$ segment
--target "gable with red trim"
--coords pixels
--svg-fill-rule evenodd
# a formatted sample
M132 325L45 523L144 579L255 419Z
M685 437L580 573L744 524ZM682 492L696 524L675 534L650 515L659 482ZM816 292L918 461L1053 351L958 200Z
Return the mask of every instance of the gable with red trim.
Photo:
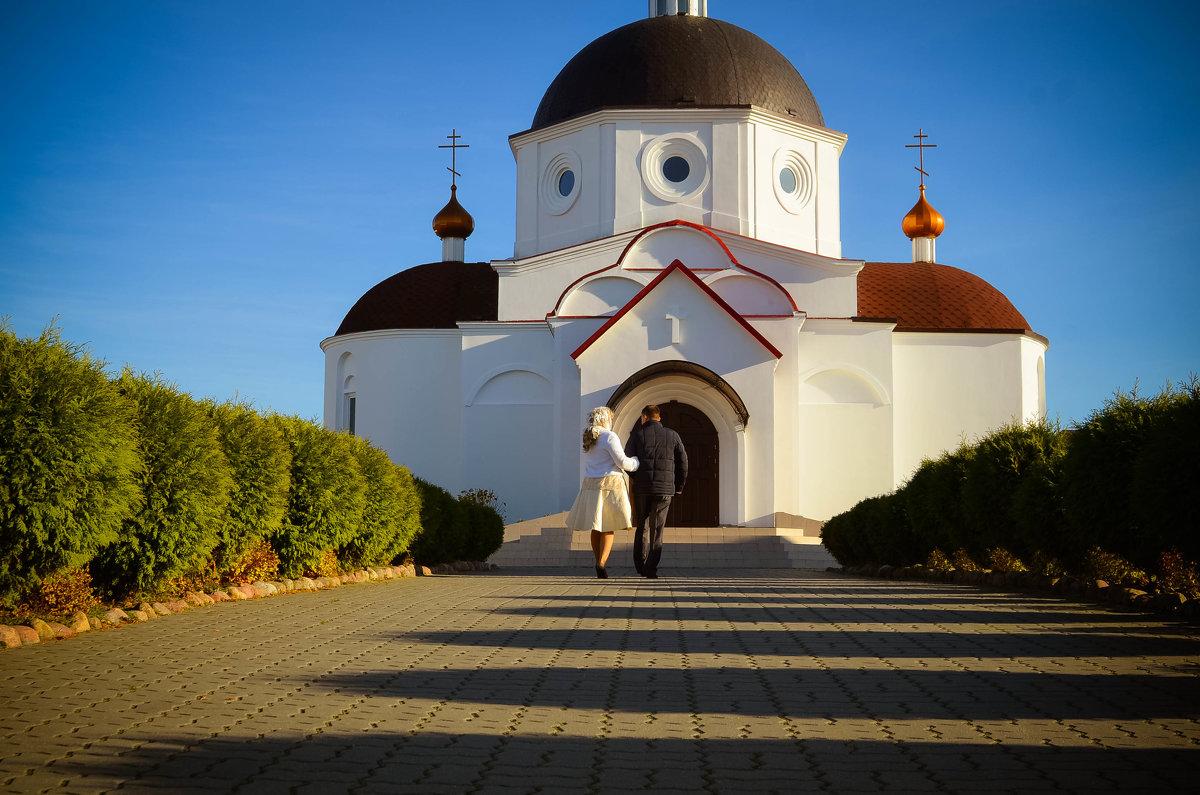
M577 359L620 324L628 316L650 301L652 296L665 290L664 285L674 278L686 280L688 291L699 298L703 306L711 307L711 314L726 318L739 328L758 346L775 359L782 358L781 352L744 318L682 263L676 260L662 272L606 322L571 354L573 359ZM703 328L703 321L699 318L670 317L668 313L664 313L663 321L669 345L681 345L684 331L680 327L686 322L689 328L699 324ZM654 351L663 347L659 340L651 339L649 348Z

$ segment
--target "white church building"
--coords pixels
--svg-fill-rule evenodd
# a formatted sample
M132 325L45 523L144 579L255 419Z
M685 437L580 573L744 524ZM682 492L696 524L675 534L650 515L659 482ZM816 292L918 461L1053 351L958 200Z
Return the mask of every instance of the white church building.
M509 137L518 172L514 256L485 262L463 261L473 221L453 196L433 224L443 243L443 261L409 267L374 286L350 309L337 332L325 340L324 423L368 438L418 475L455 493L468 488L490 489L507 504L509 520L533 518L569 509L581 481L580 432L589 409L603 404L614 408L617 432L625 439L645 403L662 405L664 424L680 432L690 458L690 479L671 521L679 526L807 527L903 483L922 461L1006 423L1045 413L1044 362L1048 344L999 290L964 270L935 262L935 240L945 223L921 195L902 225L912 244L912 261L887 263L844 258L840 236L839 159L848 136L828 127L809 88L792 64L759 36L707 16L705 0L650 0L649 16L599 37L570 60L547 89L528 129Z

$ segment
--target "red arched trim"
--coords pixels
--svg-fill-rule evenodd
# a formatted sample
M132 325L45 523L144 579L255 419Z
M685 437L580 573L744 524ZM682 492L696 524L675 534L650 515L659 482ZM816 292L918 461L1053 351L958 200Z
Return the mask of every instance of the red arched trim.
M646 235L660 229L679 226L693 229L709 236L718 244L732 265L738 269L762 279L772 285L785 296L793 311L799 311L792 296L781 284L771 277L752 268L742 265L736 258L722 239L710 228L696 223L679 220L674 220L653 225L645 228L632 238L622 251L614 264L595 270L580 277L567 286L560 295L552 311L547 313L546 317L556 317L565 298L574 288L583 282L608 270L620 268L632 248ZM717 269L703 268L698 270L708 271ZM689 268L689 274L693 273ZM641 271L646 269L636 269Z

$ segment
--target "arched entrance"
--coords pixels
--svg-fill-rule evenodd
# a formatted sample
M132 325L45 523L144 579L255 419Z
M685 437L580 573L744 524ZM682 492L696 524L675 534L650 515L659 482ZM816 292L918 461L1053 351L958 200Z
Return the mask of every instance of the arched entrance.
M683 494L673 498L668 519L668 526L687 527L710 527L719 524L719 442L717 432L713 424L703 412L691 405L673 400L660 405L662 425L679 433L688 457L688 475Z
M650 365L629 376L612 394L606 404L616 413L616 429L622 439L627 439L644 405L657 404L662 408L666 425L680 433L689 455L689 479L681 499L667 518L672 525L701 527L739 524L746 521L744 470L746 452L744 430L750 419L747 407L734 388L718 374L701 365L684 361L665 361Z

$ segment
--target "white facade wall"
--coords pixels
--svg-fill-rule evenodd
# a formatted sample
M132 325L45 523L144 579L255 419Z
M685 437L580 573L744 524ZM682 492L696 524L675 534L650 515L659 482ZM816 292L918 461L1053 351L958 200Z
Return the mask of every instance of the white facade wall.
M799 349L796 365L798 387L795 400L787 409L797 415L795 507L787 512L822 521L852 506L860 499L889 491L893 483L893 368L890 327L843 320L809 319L798 333Z
M492 490L506 505L510 520L533 518L548 513L556 473L554 456L556 395L553 339L545 322L538 323L511 324L485 323L460 324L462 339L462 437L465 441L461 481L465 488L482 488Z
M321 344L326 356L325 425L337 430L338 406L342 399L343 386L338 374L352 369L357 408L356 433L385 451L394 462L408 467L416 475L456 493L461 489L462 422L461 395L461 334L455 330L397 330L364 332L328 338Z
M606 110L509 139L517 164L517 207L515 257L520 259L672 220L686 221L833 258L841 257L839 173L838 161L847 136L757 110L681 110ZM690 164L689 178L681 184L671 184L658 173L661 162L671 156L683 156ZM570 170L574 188L565 196L559 189L561 175ZM791 175L786 189L779 175L786 169Z
M935 458L965 442L970 443L1005 424L1034 419L1044 402L1044 389L1039 384L1039 364L1046 349L1043 343L1022 335L975 333L926 333L910 332L893 334L895 385L895 486L905 483L924 458Z

